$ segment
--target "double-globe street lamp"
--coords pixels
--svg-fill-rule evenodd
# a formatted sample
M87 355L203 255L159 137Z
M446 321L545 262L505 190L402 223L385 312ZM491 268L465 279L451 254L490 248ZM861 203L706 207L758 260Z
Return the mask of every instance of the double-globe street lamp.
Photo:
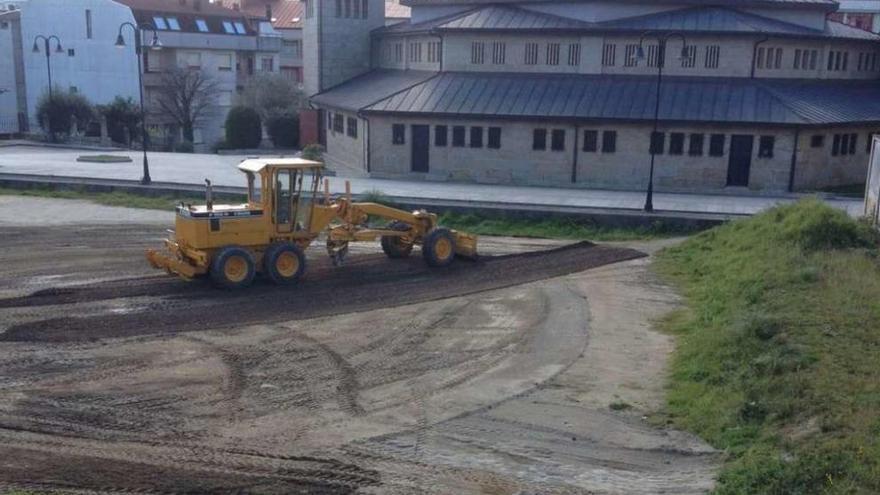
M677 32L667 33L656 33L652 31L647 31L641 36L637 53L637 57L640 61L645 59L645 51L643 46L646 38L656 38L658 44L657 47L656 64L658 69L657 74L654 117L653 122L653 128L650 139L650 169L644 211L649 212L653 212L653 190L654 170L657 147L655 140L657 137L661 96L661 84L666 55L666 46L668 41L672 38L680 38L682 45L679 60L687 59L690 55L686 40L682 34Z
M50 103L53 98L53 90L51 66L50 60L52 52L50 48L50 41L53 40L56 42L56 53L63 53L63 48L60 39L55 35L36 35L33 42L32 52L37 54L40 53L39 41L43 41L46 60L48 83L48 91ZM51 111L47 115L47 123L48 134L51 140L55 134L52 133L50 117Z
M152 37L149 46L150 50L162 50L162 45L158 37L158 32L156 28L150 24L146 24L142 26L136 25L130 22L124 22L119 26L118 35L116 41L115 46L119 48L126 48L126 43L123 34L123 29L127 26L131 28L134 36L135 46L135 52L138 63L138 76L140 103L143 158L143 175L140 183L148 186L151 182L147 154L147 145L146 116L144 101L144 89L142 69L142 62L144 42L143 36L145 31L152 31Z

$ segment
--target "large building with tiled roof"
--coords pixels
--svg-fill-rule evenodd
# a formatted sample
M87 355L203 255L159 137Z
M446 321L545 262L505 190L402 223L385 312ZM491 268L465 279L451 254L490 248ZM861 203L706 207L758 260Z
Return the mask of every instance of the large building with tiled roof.
M310 19L308 3L304 37L319 40L314 61L320 75L307 84L313 105L320 110L327 161L359 166L372 176L494 183L639 190L647 186L654 156L654 188L670 191L795 191L864 182L870 136L880 130L880 36L827 18L839 8L833 0L402 0L411 10L410 20L383 27L381 20L352 15L354 0L317 2ZM349 47L369 44L371 53L348 53ZM658 69L663 71L658 93Z

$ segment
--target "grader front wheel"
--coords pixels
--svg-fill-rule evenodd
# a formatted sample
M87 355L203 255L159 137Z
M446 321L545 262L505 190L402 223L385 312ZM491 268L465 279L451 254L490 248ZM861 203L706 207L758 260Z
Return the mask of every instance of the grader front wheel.
M392 259L400 259L408 257L411 253L413 247L412 243L405 242L401 237L393 236L383 236L381 239L381 246L385 254ZM388 229L402 232L409 231L412 227L407 223L398 221L394 221L388 225Z
M439 227L430 231L423 240L422 249L423 257L428 265L434 267L444 267L449 265L454 261L456 249L455 248L455 237L449 229Z
M253 257L250 252L243 248L236 246L227 246L219 250L216 254L211 264L210 273L211 279L214 284L222 288L231 289L237 289L249 286L253 281L255 274L255 265Z

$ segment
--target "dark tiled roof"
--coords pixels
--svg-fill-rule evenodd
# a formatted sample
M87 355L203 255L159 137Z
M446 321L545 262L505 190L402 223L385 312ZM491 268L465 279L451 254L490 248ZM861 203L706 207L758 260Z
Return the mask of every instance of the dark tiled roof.
M783 8L807 8L820 9L831 12L837 10L839 4L834 0L677 0L667 3L681 5L714 5L734 7L759 7L763 6ZM400 0L407 6L422 5L505 4L551 2L559 0ZM620 3L641 4L656 4L658 0L615 0ZM591 0L579 0L588 4Z
M583 22L576 20L508 6L490 5L461 15L438 26L444 30L465 29L505 29L522 30L539 29L543 30L552 29L581 29L591 27L590 23Z
M649 30L741 34L772 34L780 36L792 36L870 40L880 40L880 36L833 21L827 21L825 30L818 30L724 7L710 6L692 7L642 16L595 23L590 23L529 10L513 5L487 5L416 24L404 22L377 32L397 34L432 31L438 32L460 30L522 31L527 30L554 30L591 32L642 31Z
M311 101L317 104L344 110L356 111L389 96L423 82L438 74L433 72L407 70L403 71L378 69L347 81L341 85L318 94L312 97Z
M528 119L557 119L647 121L652 120L655 104L655 78L646 76L573 75L450 72L431 77L423 72L415 79L409 72L384 70L371 73L327 91L312 99L316 104L370 113ZM666 121L799 125L837 124L855 122L880 122L880 87L875 81L857 82L733 79L668 77L663 81L660 115Z

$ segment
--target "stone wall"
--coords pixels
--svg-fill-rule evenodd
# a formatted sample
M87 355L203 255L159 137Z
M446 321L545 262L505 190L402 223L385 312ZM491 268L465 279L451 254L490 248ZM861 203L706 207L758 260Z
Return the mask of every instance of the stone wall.
M365 162L367 128L366 121L357 117L354 113L349 113L332 110L325 112L329 117L325 123L326 135L326 152L324 157L329 169L366 169ZM352 137L347 134L349 117L357 120L357 137ZM336 115L341 115L343 120L342 133L332 129L332 122Z
M870 156L870 144L869 133L880 134L880 126L875 127L854 126L829 129L805 129L801 131L798 142L799 150L794 179L795 190L812 190L834 186L857 184L865 182ZM853 154L833 154L835 134L857 134L855 149ZM822 146L814 146L814 137L821 136Z

